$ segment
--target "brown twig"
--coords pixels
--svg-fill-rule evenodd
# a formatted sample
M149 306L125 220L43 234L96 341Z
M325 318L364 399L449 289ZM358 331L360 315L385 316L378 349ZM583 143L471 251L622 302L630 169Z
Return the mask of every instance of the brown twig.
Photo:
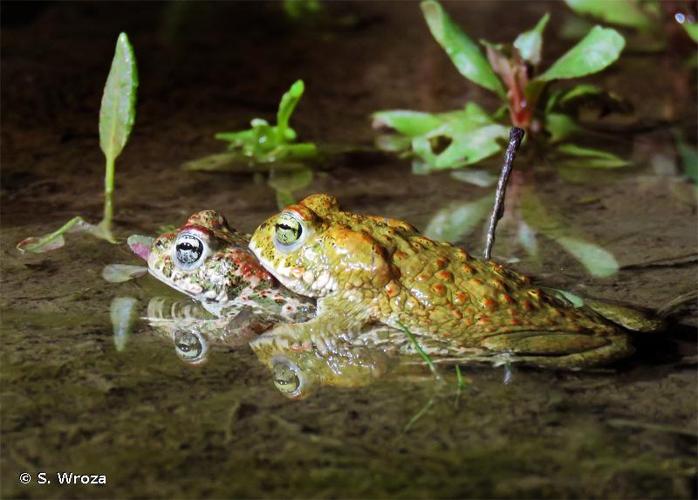
M509 177L511 172L514 159L522 140L524 136L524 130L517 127L511 127L508 145L505 153L504 162L496 189L495 202L492 213L490 218L484 255L485 260L490 260L495 237L496 227L504 212L504 201Z

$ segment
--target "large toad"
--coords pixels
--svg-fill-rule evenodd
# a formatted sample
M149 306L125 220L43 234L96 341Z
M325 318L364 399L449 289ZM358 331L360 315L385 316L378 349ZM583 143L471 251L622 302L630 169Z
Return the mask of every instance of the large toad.
M418 338L446 339L457 345L515 354L518 358L535 357L536 363L562 367L586 366L607 363L633 352L628 335L620 326L640 330L656 328L656 322L646 321L634 310L588 301L584 307L575 307L563 298L534 287L529 279L495 262L478 260L462 249L424 237L408 223L383 217L361 215L341 210L335 197L318 193L288 207L259 226L251 238L250 247L263 266L284 285L300 295L317 298L317 316L307 322L280 324L253 342L278 342L281 337L292 345L309 349L314 345L329 350L347 333L359 331L373 322L412 332Z

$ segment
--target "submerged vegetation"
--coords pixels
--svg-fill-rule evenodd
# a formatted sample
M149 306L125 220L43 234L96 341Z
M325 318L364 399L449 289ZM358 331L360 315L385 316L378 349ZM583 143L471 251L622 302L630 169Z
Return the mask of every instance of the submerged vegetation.
M71 233L84 232L116 244L116 239L112 231L115 161L121 153L127 142L135 121L136 96L138 84L138 77L135 54L126 34L121 32L117 40L115 53L102 97L99 119L99 128L100 146L105 158L104 203L104 209L102 221L96 225L86 222L80 215L73 218L56 231L43 236L26 238L17 245L17 250L40 253L56 249L65 245L64 234Z
M376 140L379 147L414 157L414 170L419 173L457 168L477 163L501 151L508 129L506 115L510 124L528 131L529 139L538 143L545 142L560 165L608 168L626 166L628 162L611 153L566 142L573 136L584 131L577 118L580 105L592 103L602 104L605 111L624 111L629 108L622 100L594 85L584 84L555 89L551 84L557 81L574 79L603 71L618 59L625 44L624 38L614 29L595 26L575 45L544 71L538 71L542 60L543 34L550 17L545 14L532 29L520 34L512 44L498 44L482 41L485 54L472 39L458 27L436 0L426 0L421 5L425 19L434 38L443 48L461 75L476 84L496 94L502 100L502 106L492 114L473 102L468 102L462 110L439 113L398 110L377 112L373 116L373 127L392 130L396 133L381 136Z

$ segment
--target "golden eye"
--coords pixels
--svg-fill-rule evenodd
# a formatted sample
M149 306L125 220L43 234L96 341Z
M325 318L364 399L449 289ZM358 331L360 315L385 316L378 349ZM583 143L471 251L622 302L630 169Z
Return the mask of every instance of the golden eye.
M294 216L289 213L282 213L279 217L275 225L275 238L278 243L283 246L289 246L299 241L303 233L303 226L300 220L299 220Z

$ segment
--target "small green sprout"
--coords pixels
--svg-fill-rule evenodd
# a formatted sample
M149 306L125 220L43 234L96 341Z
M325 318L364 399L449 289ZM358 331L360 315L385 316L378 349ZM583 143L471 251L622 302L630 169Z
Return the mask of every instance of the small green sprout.
M278 108L276 125L270 125L265 119L255 118L251 121L251 128L243 131L217 133L214 138L227 142L229 153L218 154L209 156L186 163L183 167L188 170L206 171L233 170L240 164L250 167L250 171L254 171L256 166L277 164L287 162L301 162L317 158L318 150L314 143L296 143L297 133L289 126L290 119L304 92L304 82L298 79L282 97Z
M316 161L322 156L314 143L297 143L297 134L290 124L290 119L304 92L304 82L298 79L282 97L278 108L276 125L270 125L265 119L255 118L251 121L251 128L243 131L216 133L215 138L228 143L228 152L215 154L185 163L183 167L187 170L196 171L223 171L259 173L268 174L268 184L276 191L277 203L281 209L294 201L293 191L299 190L309 185L313 179L313 171L307 164Z
M88 223L80 215L73 218L56 231L40 237L29 237L18 243L17 249L22 252L42 253L62 247L65 243L63 234L84 232L113 243L117 243L112 231L115 161L122 151L127 142L135 121L136 96L138 84L137 68L133 49L125 33L121 33L117 40L115 53L102 97L99 120L100 145L105 157L104 206L103 217L100 223L96 225Z
M434 39L441 45L459 72L472 82L496 94L503 101L499 110L491 114L470 101L463 110L435 114L401 110L376 112L373 116L373 127L397 132L377 137L379 148L413 156L415 174L457 168L478 163L500 151L508 133L505 117L508 111L510 124L525 130L539 142L543 132L547 133L547 142L554 146L584 131L578 116L581 104L602 103L604 111L629 111L626 103L597 87L584 84L562 89L550 89L554 81L579 78L602 71L617 60L625 44L624 38L614 29L594 26L585 37L544 71L537 71L542 58L543 32L550 17L546 13L532 29L520 34L511 45L495 44L484 41L485 54L452 20L436 0L426 0L421 3L423 14ZM571 148L566 145L553 150L557 165L566 163L603 168L614 168L628 164L609 152L577 146Z

